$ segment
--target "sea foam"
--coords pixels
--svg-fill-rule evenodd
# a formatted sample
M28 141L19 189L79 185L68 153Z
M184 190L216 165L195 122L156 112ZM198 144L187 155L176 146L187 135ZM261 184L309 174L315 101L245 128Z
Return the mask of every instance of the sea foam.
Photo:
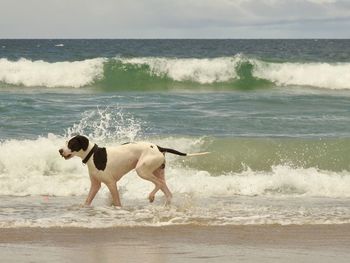
M181 157L169 155L166 169L168 185L174 193L187 194L206 197L239 195L248 196L290 196L350 197L350 172L339 172L323 171L316 168L295 168L284 165L273 166L270 171L253 171L248 168L244 171L235 173L223 173L219 175L214 175L207 171L190 168L183 165ZM60 196L85 195L89 187L88 171L82 164L80 159L76 158L66 161L59 156L58 149L65 143L66 138L50 135L47 137L34 140L8 140L0 143L0 191L1 195L23 196L28 195L51 195ZM141 179L133 172L121 179L119 184L123 191L123 195L128 199L142 198L153 189L153 185L147 181ZM172 145L176 145L177 148L188 152L195 152L200 146L200 141L194 141L189 138L171 138ZM153 140L160 145L169 145L169 138ZM108 142L106 146L118 146L119 142Z
M41 60L32 61L24 58L17 61L12 61L2 58L0 61L0 81L12 85L21 85L29 87L71 87L76 88L92 84L97 79L102 78L103 74L103 64L105 60L102 58L91 59L80 61L75 61L71 62L67 61L59 62L48 62Z
M121 59L121 62L125 64L134 64L138 65L143 64L149 66L151 74L162 77L163 75L176 81L190 81L205 84L217 82L225 82L237 78L237 75L235 69L240 60L240 56L233 57L226 57L209 59L185 58L180 59L174 58L159 58L155 57L147 58L143 58Z
M350 63L292 62L268 62L239 54L231 57L201 58L182 58L148 57L124 58L120 57L112 58L98 58L76 61L47 62L42 60L33 61L23 58L17 61L12 61L5 58L0 59L0 82L15 85L31 87L69 87L76 88L88 86L107 87L108 89L123 90L136 86L142 89L147 80L148 88L170 86L168 82L164 83L164 79L177 83L183 83L182 87L191 88L191 82L200 85L206 85L225 84L225 87L240 87L257 88L267 83L271 83L276 86L293 86L312 87L328 89L350 89Z
M350 63L270 63L254 60L253 62L255 66L254 68L253 75L258 78L266 79L282 86L292 85L297 86L308 86L320 88L335 89L350 89Z

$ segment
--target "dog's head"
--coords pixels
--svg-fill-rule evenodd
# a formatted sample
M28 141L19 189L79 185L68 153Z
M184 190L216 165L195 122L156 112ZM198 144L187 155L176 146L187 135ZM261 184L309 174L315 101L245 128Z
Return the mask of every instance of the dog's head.
M89 143L88 137L87 139L86 137L79 135L77 135L69 140L64 147L59 150L60 155L66 159L67 160L75 156L80 156L80 153L84 152L88 149Z

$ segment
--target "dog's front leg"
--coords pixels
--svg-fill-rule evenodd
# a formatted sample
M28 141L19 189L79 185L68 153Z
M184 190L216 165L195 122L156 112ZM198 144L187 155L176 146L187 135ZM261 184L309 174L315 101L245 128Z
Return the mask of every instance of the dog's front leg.
M85 202L86 207L87 206L91 205L91 204L97 193L101 187L101 182L96 179L92 176L90 176L91 186L90 184L90 189L89 193Z
M120 203L119 193L117 187L116 182L110 182L105 184L107 185L107 186L112 196L113 204L114 206L118 206L121 207L121 201Z

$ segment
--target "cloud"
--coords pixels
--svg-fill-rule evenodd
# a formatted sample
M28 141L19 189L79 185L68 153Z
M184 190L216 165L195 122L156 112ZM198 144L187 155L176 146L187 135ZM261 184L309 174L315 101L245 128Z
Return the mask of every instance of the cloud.
M290 37L304 37L307 33L319 32L313 35L349 37L349 31L345 28L350 18L350 2L343 0L206 0L179 0L175 1L167 0L136 0L132 1L124 0L30 0L0 0L1 5L0 14L0 37L93 37L142 38L153 37L160 38L183 37L207 38L224 37L228 38L237 37L250 37L256 35L260 37L264 30L265 35L270 35L269 30L276 32L276 38L290 34Z
M306 0L312 3L319 4L332 4L338 2L337 0Z

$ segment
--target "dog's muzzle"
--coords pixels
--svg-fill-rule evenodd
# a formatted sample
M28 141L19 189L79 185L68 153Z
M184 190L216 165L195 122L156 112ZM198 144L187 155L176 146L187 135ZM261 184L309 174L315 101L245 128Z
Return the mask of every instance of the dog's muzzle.
M69 159L73 156L71 154L67 155L68 156L64 155L64 150L62 149L60 149L59 152L62 157L67 160L68 159Z

